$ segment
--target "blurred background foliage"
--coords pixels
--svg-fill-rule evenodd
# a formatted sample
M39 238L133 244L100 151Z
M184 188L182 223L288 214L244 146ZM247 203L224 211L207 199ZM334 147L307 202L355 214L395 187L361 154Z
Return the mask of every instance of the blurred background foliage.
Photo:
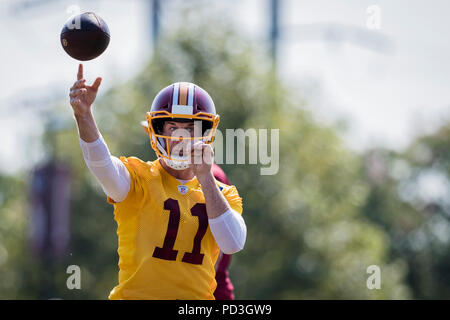
M254 128L280 129L279 170L276 175L260 176L261 165L221 165L242 196L248 232L246 248L233 257L229 272L239 299L416 299L450 298L450 283L448 272L450 265L449 182L450 158L450 126L439 129L433 134L419 139L402 153L377 148L360 155L351 150L341 141L338 127L321 125L314 117L308 101L303 98L302 89L279 81L269 56L225 25L211 29L206 21L191 21L189 33L184 29L161 38L147 66L135 79L118 85L102 95L95 104L94 111L100 130L114 155L136 156L146 160L156 159L147 137L139 124L149 109L154 96L162 88L175 81L191 81L206 89L211 95L221 116L220 129ZM72 172L71 203L70 247L67 253L56 259L44 259L30 253L29 232L30 215L29 184L30 173L0 177L0 299L105 299L118 280L116 223L113 219L113 207L106 203L103 192L84 164L74 120L68 102L59 114L71 126L64 130L47 130L43 136L43 147L50 147L55 158L67 164ZM66 267L73 264L80 266L82 277L81 290L68 290ZM369 265L379 265L382 273L381 290L369 290L366 286ZM427 191L431 181L442 185L440 196Z

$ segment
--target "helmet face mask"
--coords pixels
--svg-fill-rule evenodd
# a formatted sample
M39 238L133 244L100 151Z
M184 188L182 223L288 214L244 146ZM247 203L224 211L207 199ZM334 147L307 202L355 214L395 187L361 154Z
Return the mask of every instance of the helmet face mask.
M183 170L188 168L190 164L190 157L181 150L186 150L187 145L200 141L210 144L214 141L215 134L220 118L216 113L214 104L208 93L201 88L191 83L175 83L161 90L156 96L153 102L150 112L147 112L148 133L150 138L151 146L159 158L163 158L166 164L170 167L177 170ZM164 135L163 129L165 121L182 122L194 122L194 136L181 128L177 129L172 135ZM173 145L173 141L179 141L177 145Z

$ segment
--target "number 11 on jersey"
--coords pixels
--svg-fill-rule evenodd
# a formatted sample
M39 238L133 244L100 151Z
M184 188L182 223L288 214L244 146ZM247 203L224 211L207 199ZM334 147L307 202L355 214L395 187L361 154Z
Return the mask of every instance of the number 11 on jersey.
M156 247L153 253L153 257L166 260L176 260L178 251L173 249L178 231L180 219L180 211L178 201L170 198L164 202L164 209L169 211L169 219L168 226L162 247ZM197 203L192 207L190 211L192 215L197 217L199 221L199 224L197 232L193 240L193 247L192 252L185 252L181 262L201 265L203 261L204 254L201 254L201 242L207 230L208 224L208 219L206 211L206 205L203 203Z

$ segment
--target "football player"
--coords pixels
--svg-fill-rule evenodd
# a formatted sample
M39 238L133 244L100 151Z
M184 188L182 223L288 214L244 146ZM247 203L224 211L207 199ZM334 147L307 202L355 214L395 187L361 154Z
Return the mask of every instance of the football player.
M216 300L234 300L234 287L229 277L228 268L231 261L231 255L225 254L221 251L215 265L215 269L216 273L215 278L216 278L217 286L214 292L214 296ZM215 179L225 184L230 185L230 183L224 171L215 163L213 163L212 168L213 175ZM149 134L147 121L141 121L141 125L146 133Z
M96 125L91 109L102 79L98 78L89 87L83 77L83 67L80 63L76 81L70 90L70 101L78 128L84 159L89 169L99 182L107 197L107 201L114 206L114 218L118 225L119 283L110 292L109 299L214 299L216 284L214 267L221 251L228 255L243 250L246 238L246 226L242 216L242 201L235 187L224 184L215 179L212 172L213 152L211 145L219 120L213 101L207 92L195 84L182 82L173 84L163 89L157 94L147 115L150 142L158 157L154 162L146 162L134 157L113 157Z

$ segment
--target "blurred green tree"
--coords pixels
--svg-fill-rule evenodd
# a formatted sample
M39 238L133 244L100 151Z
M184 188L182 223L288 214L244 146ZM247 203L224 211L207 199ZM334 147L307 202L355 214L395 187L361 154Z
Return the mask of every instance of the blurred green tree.
M373 150L366 155L366 163L364 174L370 182L370 186L368 199L363 209L364 214L372 221L381 226L389 237L391 245L389 255L390 259L395 257L407 262L408 268L407 281L412 291L412 296L416 299L448 299L450 295L450 278L448 274L450 263L450 173L450 127L448 123L432 134L418 138L404 152L394 152L381 149Z

